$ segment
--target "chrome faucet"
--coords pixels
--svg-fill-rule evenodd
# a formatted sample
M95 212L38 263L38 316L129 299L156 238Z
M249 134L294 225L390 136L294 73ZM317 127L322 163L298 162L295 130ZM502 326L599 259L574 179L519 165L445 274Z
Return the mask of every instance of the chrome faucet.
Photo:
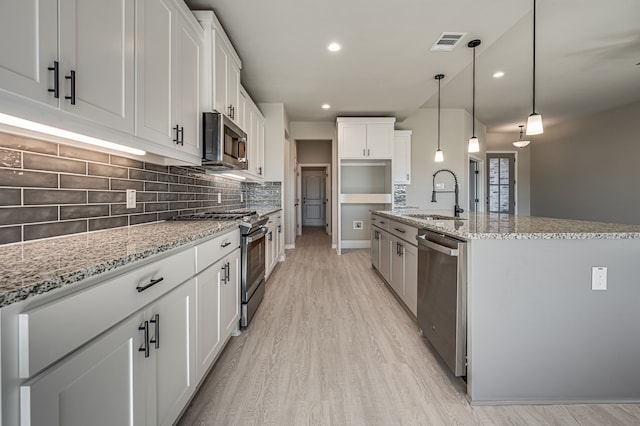
M436 197L436 193L449 193L454 192L455 194L454 217L460 217L460 213L463 213L464 211L459 205L459 189L457 177L453 171L448 169L438 169L433 175L433 179L432 186L433 184L432 197L431 202L435 202L437 201ZM435 181L436 175L441 172L446 172L451 173L454 179L454 191L435 191Z

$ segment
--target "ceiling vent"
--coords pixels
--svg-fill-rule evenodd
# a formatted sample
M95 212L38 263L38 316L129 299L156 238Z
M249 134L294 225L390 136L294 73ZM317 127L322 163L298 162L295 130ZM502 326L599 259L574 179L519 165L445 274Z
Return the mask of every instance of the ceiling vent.
M451 32L443 32L438 38L431 48L430 51L452 51L459 43L464 37L467 33Z

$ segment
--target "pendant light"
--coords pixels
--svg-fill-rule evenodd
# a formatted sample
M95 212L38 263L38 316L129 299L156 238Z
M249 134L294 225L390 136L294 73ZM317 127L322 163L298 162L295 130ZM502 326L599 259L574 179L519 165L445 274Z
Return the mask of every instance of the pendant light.
M438 133L437 141L438 143L438 147L434 157L435 162L443 162L444 160L443 152L440 147L440 113L441 109L440 104L441 82L441 80L445 77L444 74L439 74L434 77L438 82L438 127L437 125Z
M536 62L536 0L533 0L533 60L532 97L532 112L528 117L526 129L526 135L533 135L542 134L543 132L542 116L535 112L535 104Z
M473 64L472 103L472 136L469 140L468 147L468 153L476 153L480 151L479 141L475 134L475 84L476 74L475 70L476 56L476 47L480 45L481 41L479 39L475 39L468 42L468 47L473 49Z
M523 140L523 129L524 125L519 125L520 131L518 140L512 143L515 146L519 148L523 148L529 145L530 141L528 140Z

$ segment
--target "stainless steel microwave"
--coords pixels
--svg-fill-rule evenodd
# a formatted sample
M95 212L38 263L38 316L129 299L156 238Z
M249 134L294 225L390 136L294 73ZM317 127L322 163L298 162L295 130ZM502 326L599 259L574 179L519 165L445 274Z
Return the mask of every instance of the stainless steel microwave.
M224 170L235 169L246 170L248 165L247 162L247 142L246 133L225 115L216 111L203 113L203 154L202 165L209 170Z

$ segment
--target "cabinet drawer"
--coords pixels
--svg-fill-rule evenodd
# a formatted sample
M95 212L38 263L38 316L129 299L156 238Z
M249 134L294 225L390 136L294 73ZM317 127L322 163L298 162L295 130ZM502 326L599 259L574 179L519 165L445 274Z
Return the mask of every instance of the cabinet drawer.
M416 237L418 233L418 229L415 227L394 221L389 221L389 232L401 239L402 239L411 244L417 246L417 242Z
M195 271L194 263L195 249L191 248L153 262L60 299L20 314L18 318L19 331L19 372L21 378L28 378L119 322L194 275ZM149 287L139 291L144 285Z
M389 225L391 222L390 220L384 217L378 215L372 214L371 218L371 222L372 226L375 226L381 229L388 231L389 229Z
M216 262L223 257L227 255L240 246L240 233L239 229L234 229L224 234L216 237L206 242L196 246L196 273L198 273Z

